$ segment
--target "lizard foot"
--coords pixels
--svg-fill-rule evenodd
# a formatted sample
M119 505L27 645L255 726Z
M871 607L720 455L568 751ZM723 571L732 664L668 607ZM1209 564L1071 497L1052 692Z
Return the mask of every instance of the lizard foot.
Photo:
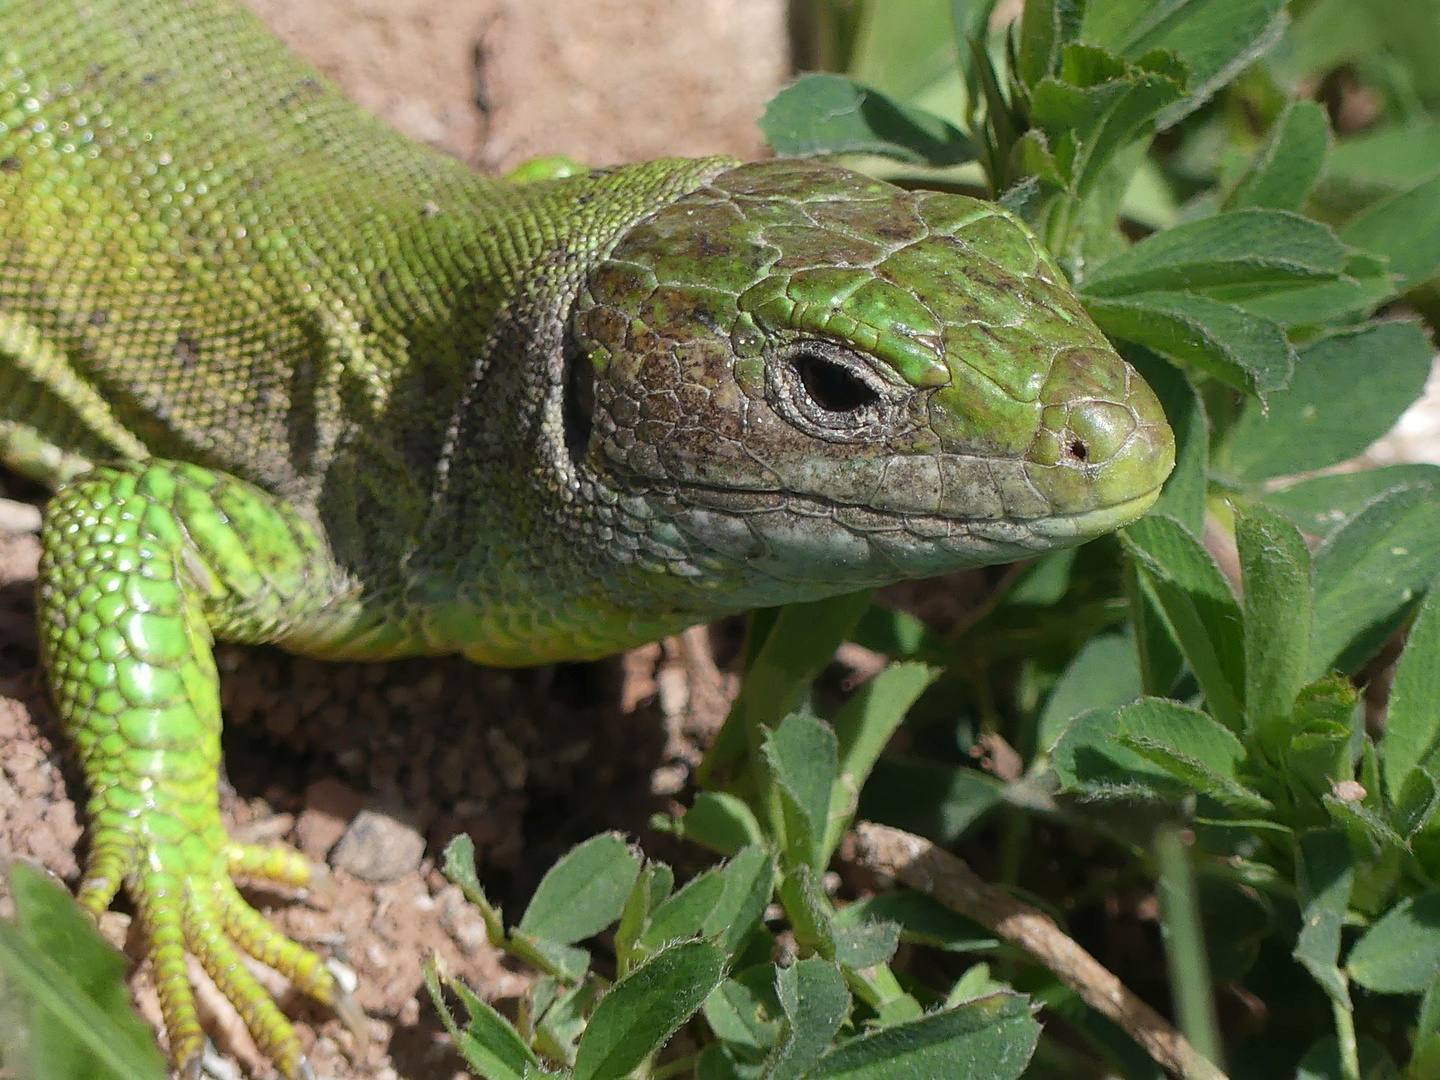
M206 1045L186 967L186 953L194 956L239 1014L259 1048L289 1080L312 1076L294 1027L241 959L244 953L286 977L294 987L335 1010L363 1049L365 1017L334 970L318 955L282 934L241 896L230 876L237 873L255 881L305 890L316 876L300 853L284 848L230 843L217 817L210 828L181 827L178 820L158 820L154 808L123 826L96 829L92 856L79 894L79 903L95 917L108 907L122 881L134 901L145 934L172 1055L182 1075L192 1075Z

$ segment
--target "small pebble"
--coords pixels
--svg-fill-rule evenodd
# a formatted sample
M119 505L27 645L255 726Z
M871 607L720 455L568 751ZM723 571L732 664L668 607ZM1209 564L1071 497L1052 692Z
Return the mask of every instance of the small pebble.
M424 853L425 839L418 831L384 814L364 809L354 819L333 850L330 861L332 866L370 883L383 883L397 880L417 869Z

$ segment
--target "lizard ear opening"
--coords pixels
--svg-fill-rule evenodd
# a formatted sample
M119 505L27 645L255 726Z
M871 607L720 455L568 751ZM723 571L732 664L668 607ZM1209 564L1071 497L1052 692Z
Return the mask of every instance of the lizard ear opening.
M566 449L572 464L578 466L586 455L592 431L595 400L595 381L593 363L584 351L572 343L566 351L563 385L562 414Z

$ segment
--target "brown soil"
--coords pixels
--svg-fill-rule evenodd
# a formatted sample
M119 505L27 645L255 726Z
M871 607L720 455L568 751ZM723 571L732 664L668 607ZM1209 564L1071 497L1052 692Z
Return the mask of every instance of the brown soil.
M722 715L728 682L707 663L703 637L690 636L607 663L504 673L450 660L324 666L271 651L223 647L227 774L221 805L237 837L288 842L323 862L359 810L379 811L398 821L397 848L416 833L428 844L419 867L381 885L333 870L339 894L326 910L260 891L250 897L283 931L348 964L361 977L357 997L370 1018L370 1044L360 1061L347 1059L348 1034L324 1011L286 997L319 1076L449 1080L465 1075L420 987L420 962L432 952L488 999L514 997L529 977L490 947L478 918L435 868L441 845L459 831L473 836L486 889L516 919L539 876L570 845L608 827L636 834L683 784L697 756L695 735ZM593 166L668 154L756 156L763 150L753 120L787 73L783 2L773 0L480 0L460 6L431 0L250 0L284 38L363 104L402 129L486 168L507 169L532 156L562 152ZM35 861L74 886L79 876L82 789L58 731L38 670L31 595L38 549L33 536L0 537L0 865L14 857ZM212 991L201 998L217 1043L235 1062L264 1071L238 1020ZM102 924L111 940L140 956L123 903ZM133 979L142 1012L154 1021L159 1009L142 965ZM0 881L0 918L11 911Z

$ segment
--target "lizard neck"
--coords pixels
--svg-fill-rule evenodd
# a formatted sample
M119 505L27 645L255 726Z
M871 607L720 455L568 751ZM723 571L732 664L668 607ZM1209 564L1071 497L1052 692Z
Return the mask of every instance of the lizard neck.
M403 334L404 363L390 366L384 393L368 403L369 416L339 444L311 506L339 561L358 580L370 603L421 627L405 648L445 652L477 637L476 620L501 620L513 609L519 618L539 600L570 611L583 593L592 608L617 587L607 547L596 545L594 509L619 496L592 487L584 492L562 438L568 316L588 272L639 222L735 164L730 158L660 161L593 172L583 176L487 189L484 203L435 208L404 238L408 247L396 265L435 267L426 285L430 322L411 325ZM604 652L605 647L579 649L562 640L554 650L561 656ZM368 306L403 310L403 297ZM534 638L512 635L518 655Z

